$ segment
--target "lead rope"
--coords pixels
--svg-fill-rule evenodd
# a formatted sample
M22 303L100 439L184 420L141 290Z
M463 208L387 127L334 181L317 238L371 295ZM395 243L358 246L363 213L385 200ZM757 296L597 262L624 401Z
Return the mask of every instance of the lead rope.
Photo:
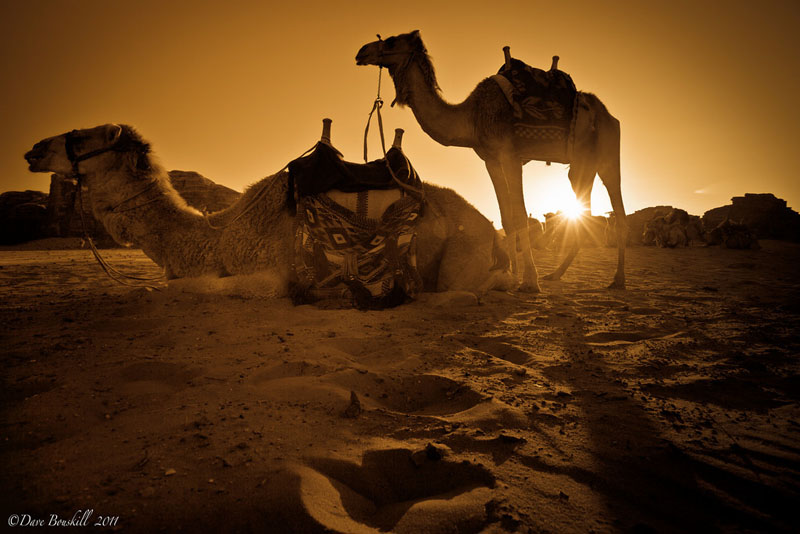
M164 275L153 277L144 277L122 273L112 266L102 257L93 240L89 234L84 215L84 210L81 179L77 179L77 184L78 206L84 237L89 244L93 255L104 271L110 278L120 284L133 287L143 287L149 290L155 290L160 291L162 288L146 282L164 281ZM134 280L130 283L128 280Z
M386 155L385 142L382 119L380 111L383 106L384 102L380 95L381 86L382 66L379 66L379 72L377 90L377 96L369 113L364 135L364 160L366 164L368 161L368 133L373 115L377 110L377 118L379 129L382 149L384 156Z
M419 198L423 198L424 194L422 188L417 188L399 179L395 174L386 156L385 139L381 112L384 102L380 95L381 85L381 76L383 67L379 65L379 72L377 88L377 95L370 113L369 113L364 135L364 162L368 163L368 133L373 114L377 115L377 119L379 130L382 150L386 166L392 178L401 189L413 194ZM405 160L408 178L412 180L412 168L408 159L402 151L401 152Z

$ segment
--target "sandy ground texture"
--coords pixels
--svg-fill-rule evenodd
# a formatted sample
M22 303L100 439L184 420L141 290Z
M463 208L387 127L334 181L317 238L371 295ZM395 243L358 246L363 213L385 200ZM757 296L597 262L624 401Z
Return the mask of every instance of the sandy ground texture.
M179 287L156 291L120 286L105 278L87 250L0 251L2 343L2 523L74 520L92 531L153 532L396 532L400 533L798 532L800 493L800 285L800 246L766 241L760 251L635 248L628 249L628 291L607 291L617 253L604 247L584 250L561 282L545 282L541 296L493 292L475 304L456 295L425 295L417 302L388 311L325 310L262 297L248 289ZM140 274L157 274L157 268L138 251L112 250L104 253L113 264ZM547 251L536 259L546 273L559 258Z

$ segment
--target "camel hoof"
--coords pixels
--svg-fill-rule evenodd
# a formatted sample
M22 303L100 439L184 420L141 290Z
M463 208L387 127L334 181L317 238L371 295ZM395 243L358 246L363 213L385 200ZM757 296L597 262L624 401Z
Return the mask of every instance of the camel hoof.
M554 272L543 277L544 280L552 281L556 281L560 280L561 276L561 275Z
M625 283L624 281L620 281L614 280L608 287L608 289L614 289L625 290L626 288Z
M535 294L536 293L541 293L541 289L538 283L531 284L523 283L517 289L518 292Z

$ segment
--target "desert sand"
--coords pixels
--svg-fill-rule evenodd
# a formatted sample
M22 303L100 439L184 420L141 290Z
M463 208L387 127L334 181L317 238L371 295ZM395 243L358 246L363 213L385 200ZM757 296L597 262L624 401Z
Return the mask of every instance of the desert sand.
M89 529L129 532L378 532L418 533L481 532L796 532L800 527L800 365L800 245L764 240L761 250L629 248L627 291L604 289L616 266L616 250L601 247L583 250L561 282L543 282L543 294L491 292L475 303L455 295L425 294L416 302L386 311L324 309L261 296L256 285L175 284L157 291L121 286L106 278L87 250L0 250L2 337L2 521L84 521ZM159 269L138 250L103 251L120 270L157 275ZM556 266L557 254L545 250L535 260L544 273Z

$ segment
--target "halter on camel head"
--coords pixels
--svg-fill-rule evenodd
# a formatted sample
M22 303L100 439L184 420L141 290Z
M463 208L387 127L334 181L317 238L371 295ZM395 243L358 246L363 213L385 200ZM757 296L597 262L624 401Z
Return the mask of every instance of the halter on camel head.
M65 135L65 147L66 155L72 166L71 178L75 178L80 184L80 180L84 175L79 172L79 163L97 156L114 149L119 142L121 135L109 145L105 147L97 149L81 155L76 154L75 150L76 140L78 136L78 130L74 129Z
M79 168L80 162L90 159L110 151L123 152L137 150L141 155L145 155L149 150L149 145L137 141L123 125L115 125L119 130L114 140L105 146L88 152L83 154L77 154L75 148L77 144L79 136L79 130L73 130L65 134L65 150L67 158L71 162L72 169L70 177L80 181L84 174L80 173ZM141 157L137 163L137 168L141 170L146 170L147 165L144 164Z

